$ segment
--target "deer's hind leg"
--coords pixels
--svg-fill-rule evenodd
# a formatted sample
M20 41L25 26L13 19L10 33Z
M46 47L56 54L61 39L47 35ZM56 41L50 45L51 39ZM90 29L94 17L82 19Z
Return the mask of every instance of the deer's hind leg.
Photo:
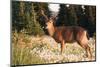
M92 58L92 54L89 46L88 47L88 42L89 41L85 42L78 41L79 45L83 48L84 48L86 52L86 56L91 59Z
M91 59L92 58L92 54L89 46L87 45L85 49L86 51L86 53L89 59L90 58Z
M85 49L86 53L86 56L91 59L92 57L91 51L89 46L87 45L89 44L80 44L81 47Z
M77 41L81 47L85 49L86 53L86 56L91 59L92 57L91 51L89 46L88 45L88 39L86 35L86 31L82 31L84 32L80 35L80 38L78 35L77 40Z

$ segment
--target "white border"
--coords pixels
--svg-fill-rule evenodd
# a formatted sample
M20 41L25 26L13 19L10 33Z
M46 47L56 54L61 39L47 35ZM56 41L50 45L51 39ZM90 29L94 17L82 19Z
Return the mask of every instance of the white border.
M0 0L0 67L8 67L10 64L10 1L8 0Z
M10 61L10 0L0 0L0 67L9 67ZM99 5L100 1L100 0L34 0L35 1L41 2L40 1L44 2L42 1L47 2L53 2L57 3L55 2L60 3L62 2L63 3L79 4L84 4L88 5L86 4L91 5L96 5L97 11L97 15L96 13L97 17L96 15L97 19L96 17L97 21L96 23L97 27L97 33L96 37L97 35L97 41L96 39L97 43L96 46L97 44L96 50L97 48L97 57L96 62L90 62L76 63L59 64L45 65L38 65L36 66L47 67L53 67L51 66L56 67L56 66L61 67L67 67L65 66L70 67L76 67L74 66L81 67L98 67L99 64L100 66L100 29L99 31L100 27L99 29L100 23L100 3ZM31 1L33 1L31 0L29 0Z

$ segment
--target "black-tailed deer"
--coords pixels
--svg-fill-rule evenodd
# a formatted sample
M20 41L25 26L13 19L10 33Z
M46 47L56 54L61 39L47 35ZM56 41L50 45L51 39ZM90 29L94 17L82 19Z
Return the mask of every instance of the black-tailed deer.
M79 43L80 46L85 49L86 53L86 54L88 57L89 58L93 57L92 56L90 49L90 47L88 45L88 39L87 32L84 28L77 26L60 26L58 27L54 26L52 18L48 19L46 15L45 15L43 11L42 10L42 15L47 19L45 20L49 20L46 22L46 28L50 36L54 38L56 42L61 43L61 51L62 53L65 47L65 43L68 42L69 43L70 42L71 43L77 41L75 42Z

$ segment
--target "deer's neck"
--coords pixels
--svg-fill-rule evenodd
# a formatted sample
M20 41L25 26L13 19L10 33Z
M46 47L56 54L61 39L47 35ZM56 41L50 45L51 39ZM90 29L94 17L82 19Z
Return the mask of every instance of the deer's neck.
M52 36L54 35L55 31L55 27L53 25L49 30L48 28L49 35Z

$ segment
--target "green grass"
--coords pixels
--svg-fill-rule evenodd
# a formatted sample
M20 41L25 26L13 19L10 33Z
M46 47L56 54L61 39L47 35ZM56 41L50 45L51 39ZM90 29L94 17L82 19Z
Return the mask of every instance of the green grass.
M43 60L36 54L31 54L30 51L32 51L28 48L20 48L16 46L12 46L12 65L21 65L34 64L44 64L45 62L45 60Z
M23 43L21 44L18 43L21 42L20 40L22 37L23 40L22 41L26 43L25 44L26 46L28 42L29 44L28 36L27 36L23 34L22 33L20 38L20 35L16 33L14 33L14 37L12 34L12 65L21 65L34 64L44 64L45 62L46 61L42 59L36 54L32 54L30 53L31 49L27 47L21 47L19 46L24 44ZM18 38L19 40L16 39ZM18 36L18 35L19 35L19 36Z

